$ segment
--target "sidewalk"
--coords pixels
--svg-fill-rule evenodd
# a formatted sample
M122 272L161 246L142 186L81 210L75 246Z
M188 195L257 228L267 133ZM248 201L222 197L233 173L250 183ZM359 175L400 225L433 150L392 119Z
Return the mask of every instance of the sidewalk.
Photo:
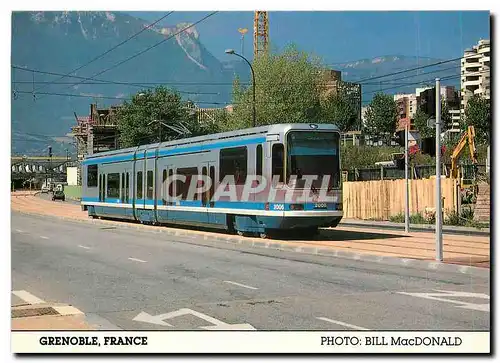
M381 230L380 226L373 222L369 221L355 227L342 223L336 228L322 229L320 235L312 240L301 240L291 236L285 239L265 239L235 236L218 232L209 232L185 229L179 227L149 226L136 223L107 221L89 219L87 212L82 211L79 205L45 200L35 196L21 196L13 194L11 198L11 209L17 211L30 214L48 215L76 221L115 225L125 228L133 228L169 234L177 236L184 235L199 236L200 245L210 240L223 241L227 243L250 245L256 247L270 248L304 253L325 255L356 259L363 259L380 261L397 260L401 264L407 264L409 259L424 261L433 269L435 265L435 237L433 233L412 231L407 235L404 231L396 230ZM443 234L444 263L471 267L490 268L490 236L472 236L452 234Z
M382 229L395 230L404 230L405 226L404 223L398 223L387 221L377 221L353 219L342 219L339 225L341 226L360 227L374 227ZM460 226L444 225L442 227L443 233L451 234L472 235L490 236L490 228L477 228ZM426 231L435 232L435 224L410 224L410 231Z
M96 330L96 328L86 322L84 313L70 305L41 302L33 302L29 303L14 297L11 303L11 331L22 330ZM14 302L15 299L19 302Z

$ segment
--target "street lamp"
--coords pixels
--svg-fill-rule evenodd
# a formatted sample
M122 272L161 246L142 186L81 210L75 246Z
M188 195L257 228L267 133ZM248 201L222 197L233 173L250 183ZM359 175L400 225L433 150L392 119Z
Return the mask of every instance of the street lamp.
M256 125L256 115L255 86L255 76L253 68L250 62L243 56L237 53L232 49L228 49L224 52L227 54L234 55L239 57L243 59L250 67L252 73L253 85L252 84L253 92L253 127L257 126Z

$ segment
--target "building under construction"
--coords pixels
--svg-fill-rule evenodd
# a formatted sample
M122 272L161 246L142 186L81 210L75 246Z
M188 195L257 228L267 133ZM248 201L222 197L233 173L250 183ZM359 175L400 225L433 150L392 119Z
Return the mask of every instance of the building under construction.
M83 160L87 155L91 155L98 152L113 150L119 148L118 140L119 136L118 128L114 117L117 111L120 106L114 106L104 109L99 109L96 104L90 104L90 115L81 117L75 114L77 125L71 129L76 141L77 153L78 161ZM81 186L81 173L79 167L78 180Z
M341 72L334 70L327 70L323 72L323 79L325 86L325 90L322 96L326 97L340 94L346 96L352 105L356 113L357 117L357 122L354 128L357 131L361 130L362 125L361 118L361 84L351 82L347 82L342 80Z

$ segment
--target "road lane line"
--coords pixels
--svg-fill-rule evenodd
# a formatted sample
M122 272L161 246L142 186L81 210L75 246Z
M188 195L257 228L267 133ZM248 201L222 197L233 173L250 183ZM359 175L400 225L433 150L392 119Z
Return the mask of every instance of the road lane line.
M140 259L132 258L131 258L127 258L130 260L139 262L144 263L148 262Z
M255 290L258 289L258 288L246 285L231 281L223 281L226 283L235 285L246 288Z
M20 233L24 233L24 231L19 229L15 229L16 232Z
M370 329L365 328L358 326L346 323L339 321L334 320L324 317L317 317L317 319L333 323L339 325L351 328L356 330L360 330L369 331Z
M49 239L49 237L44 236L40 236L40 238L45 239Z
M77 246L84 249L89 249L91 248L86 246L80 245Z
M41 304L45 303L45 301L39 298L24 290L21 290L17 291L12 291L12 293L24 301L29 304Z

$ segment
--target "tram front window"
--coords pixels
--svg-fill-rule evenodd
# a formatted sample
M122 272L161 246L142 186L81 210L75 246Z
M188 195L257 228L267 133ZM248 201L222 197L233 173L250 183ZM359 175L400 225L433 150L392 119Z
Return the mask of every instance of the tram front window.
M338 132L317 132L291 131L287 137L287 171L286 175L287 183L291 181L290 176L297 176L295 187L298 188L304 187L305 181L304 176L309 175L314 175L318 177L311 184L315 188L321 188L323 177L329 175L330 178L328 188L340 188L340 176L339 143L340 137Z

